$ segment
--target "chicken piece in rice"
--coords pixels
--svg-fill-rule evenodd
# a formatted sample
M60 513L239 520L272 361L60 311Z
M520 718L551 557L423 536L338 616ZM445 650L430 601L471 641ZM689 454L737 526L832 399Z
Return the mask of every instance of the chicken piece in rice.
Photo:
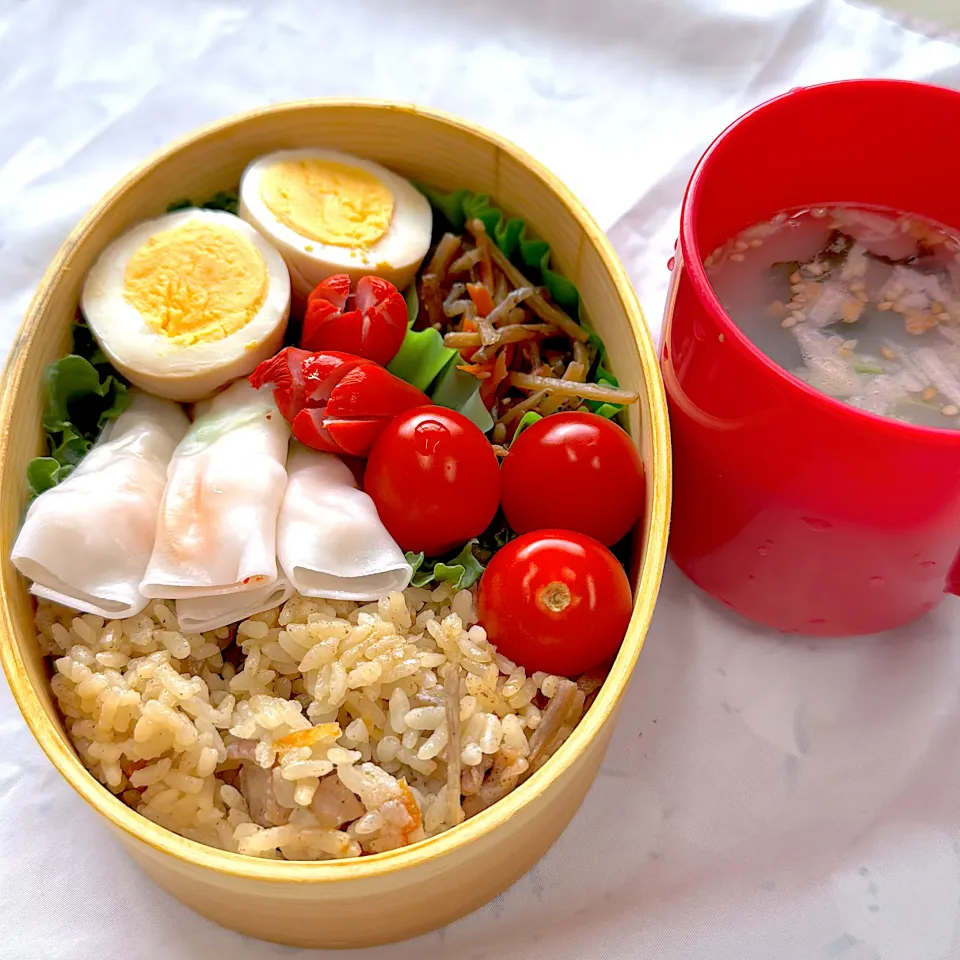
M37 627L42 648L54 661L52 688L80 757L96 777L144 816L184 836L228 850L264 857L315 860L385 852L442 832L510 791L565 739L582 714L584 698L572 696L568 681L541 674L530 676L497 653L476 621L475 591L453 592L446 584L433 591L411 588L368 605L293 597L282 607L207 634L181 634L171 607L158 601L136 618L108 622L43 601L37 609ZM549 710L554 696L563 699L563 710ZM547 718L540 736L534 735L543 717Z

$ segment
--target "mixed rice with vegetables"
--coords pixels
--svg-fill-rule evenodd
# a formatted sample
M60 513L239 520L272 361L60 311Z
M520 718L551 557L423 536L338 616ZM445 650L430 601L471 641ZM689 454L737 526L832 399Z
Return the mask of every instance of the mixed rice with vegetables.
M51 686L84 764L107 787L144 816L187 837L224 849L263 857L308 860L356 856L390 850L442 832L493 804L539 768L567 738L599 684L599 677L586 676L577 681L526 671L495 653L477 622L474 592L441 586L431 591L412 587L369 605L292 597L284 606L206 634L183 634L169 605L157 601L139 616L115 622L41 601L37 615L40 643L56 668Z

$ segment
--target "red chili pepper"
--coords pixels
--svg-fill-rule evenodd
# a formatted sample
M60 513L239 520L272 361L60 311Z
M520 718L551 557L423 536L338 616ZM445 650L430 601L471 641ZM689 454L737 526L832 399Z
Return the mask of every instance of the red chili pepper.
M428 397L419 390L368 359L342 352L326 351L313 353L290 346L258 367L249 379L256 389L272 383L278 408L291 425L294 436L308 447L328 452L364 457L386 425L398 414L410 408L430 404Z
M392 284L378 277L366 276L357 281L355 294L351 295L349 275L341 274L327 278L315 288L307 300L300 346L310 351L329 350L341 351L371 360L386 366L399 350L407 330L408 317L405 299ZM352 299L354 308L343 312Z

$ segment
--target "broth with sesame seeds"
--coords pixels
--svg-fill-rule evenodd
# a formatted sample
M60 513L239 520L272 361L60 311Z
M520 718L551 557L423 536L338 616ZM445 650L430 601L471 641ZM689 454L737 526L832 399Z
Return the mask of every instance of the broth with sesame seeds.
M782 213L770 220L750 226L705 258L704 266L719 301L744 334L777 364L819 391L867 412L926 427L960 428L960 233L919 216L888 209L836 205Z

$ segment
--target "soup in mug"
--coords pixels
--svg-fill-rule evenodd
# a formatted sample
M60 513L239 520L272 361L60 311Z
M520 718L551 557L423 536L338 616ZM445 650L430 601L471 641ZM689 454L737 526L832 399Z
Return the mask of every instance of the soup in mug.
M960 243L959 232L924 218L894 210L837 205L784 212L770 220L749 227L705 258L704 265L721 305L746 336L777 364L824 394L867 412L926 427L960 429Z

